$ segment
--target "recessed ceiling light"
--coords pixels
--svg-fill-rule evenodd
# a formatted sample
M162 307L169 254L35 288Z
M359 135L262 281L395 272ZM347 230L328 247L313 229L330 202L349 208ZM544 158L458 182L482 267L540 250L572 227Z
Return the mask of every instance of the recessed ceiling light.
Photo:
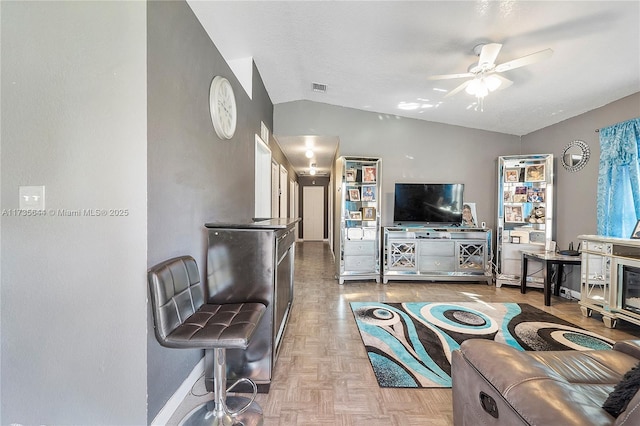
M311 150L307 150L305 153L306 158L310 158L309 159L313 157L314 156L314 152Z

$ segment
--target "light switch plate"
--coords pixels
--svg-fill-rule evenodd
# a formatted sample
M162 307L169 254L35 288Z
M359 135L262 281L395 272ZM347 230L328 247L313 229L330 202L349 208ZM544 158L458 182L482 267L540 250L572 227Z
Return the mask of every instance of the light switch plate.
M22 210L43 210L45 207L45 186L19 186L19 208Z

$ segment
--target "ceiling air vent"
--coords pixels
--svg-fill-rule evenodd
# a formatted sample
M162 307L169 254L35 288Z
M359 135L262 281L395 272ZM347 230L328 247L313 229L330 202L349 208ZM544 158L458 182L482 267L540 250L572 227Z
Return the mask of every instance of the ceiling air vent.
M312 83L312 89L314 90L312 91L325 93L327 89L327 86L324 84L316 83Z

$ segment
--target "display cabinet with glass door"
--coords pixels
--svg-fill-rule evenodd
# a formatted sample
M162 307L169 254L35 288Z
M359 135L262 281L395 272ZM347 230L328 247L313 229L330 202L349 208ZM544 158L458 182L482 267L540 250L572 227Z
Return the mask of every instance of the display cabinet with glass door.
M338 225L336 253L336 277L341 285L347 280L360 280L373 279L380 282L380 251L381 177L381 162L380 158L360 157L339 157L337 164L339 173L337 190L336 223Z
M502 156L498 158L498 205L496 241L496 286L509 285L520 285L522 251L541 252L551 248L554 235L554 211L553 207L554 175L552 154ZM542 286L543 280L539 273L527 278L530 286L537 287Z

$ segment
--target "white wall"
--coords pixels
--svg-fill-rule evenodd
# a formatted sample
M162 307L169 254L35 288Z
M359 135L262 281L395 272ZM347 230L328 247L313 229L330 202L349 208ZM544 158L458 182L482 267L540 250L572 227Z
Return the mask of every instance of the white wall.
M8 214L1 216L1 352L2 424L27 424L140 425L146 423L146 197L146 2L72 2L2 2L0 27L2 31L1 209L17 209L19 185L45 185L47 216L24 217ZM60 216L57 209L127 209L127 216Z

